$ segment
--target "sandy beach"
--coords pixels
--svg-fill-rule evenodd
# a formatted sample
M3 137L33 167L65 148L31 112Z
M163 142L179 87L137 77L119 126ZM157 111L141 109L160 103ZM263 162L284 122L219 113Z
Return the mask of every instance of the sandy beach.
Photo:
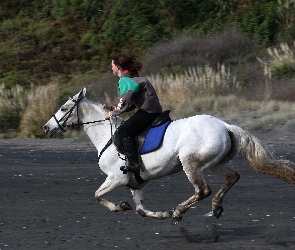
M223 201L224 213L220 219L204 216L211 208L211 197L194 205L183 217L182 221L177 225L172 225L170 219L162 220L141 217L134 211L113 213L97 203L94 198L94 193L106 177L97 166L97 151L88 139L2 139L0 145L0 249L158 249L295 249L295 186L273 178L255 173L245 165L238 155L227 165L242 175L240 180L230 191ZM174 207L193 194L193 188L182 171L181 173L148 183L145 187L146 191L146 207L152 210L164 210ZM282 128L262 133L254 133L279 158L287 159L295 162L295 130ZM127 200L133 205L130 189L124 187L108 194L106 198L117 203ZM223 184L223 180L210 172L206 172L206 178L214 194Z

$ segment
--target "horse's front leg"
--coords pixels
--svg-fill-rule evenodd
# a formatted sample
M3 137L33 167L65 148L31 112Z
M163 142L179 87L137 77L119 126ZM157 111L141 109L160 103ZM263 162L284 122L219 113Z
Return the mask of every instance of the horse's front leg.
M151 211L146 209L144 203L144 192L143 187L139 189L131 189L132 194L133 196L134 202L136 206L136 210L138 213L139 214L144 217L148 217L160 219L162 220L163 219L170 218L172 215L174 210L171 210L173 209L167 211L153 212Z
M104 195L109 192L118 188L119 187L126 185L126 184L123 183L113 176L108 176L105 181L99 188L95 193L95 198L98 203L104 206L110 210L110 211L115 212L122 211L131 210L134 208L129 203L125 201L123 203L123 201L118 204L116 204L105 199L103 196Z

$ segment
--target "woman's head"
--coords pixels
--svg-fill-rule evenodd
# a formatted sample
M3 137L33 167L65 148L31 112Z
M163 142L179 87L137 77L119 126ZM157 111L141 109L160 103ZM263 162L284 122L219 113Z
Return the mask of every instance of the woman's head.
M114 74L118 74L118 72L128 70L131 77L132 76L137 76L139 71L142 69L143 65L141 62L136 60L137 55L133 54L132 55L120 54L116 54L112 59L112 69Z

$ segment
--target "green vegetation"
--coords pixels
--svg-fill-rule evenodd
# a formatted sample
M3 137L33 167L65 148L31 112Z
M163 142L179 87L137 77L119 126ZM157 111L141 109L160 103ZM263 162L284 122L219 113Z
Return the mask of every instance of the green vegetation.
M265 0L261 1L251 0L242 1L236 0L225 1L221 0L217 1L207 0L200 1L192 0L187 1L173 0L142 1L134 0L48 0L44 1L30 0L1 0L0 5L0 79L7 87L16 84L29 87L30 83L45 84L51 79L58 77L61 82L69 81L68 76L73 77L78 74L83 74L90 71L97 70L104 73L108 68L109 60L114 53L120 52L146 54L147 49L151 48L155 43L165 39L170 39L180 35L197 34L213 34L226 28L235 28L246 33L253 39L258 40L260 44L268 46L280 42L291 42L295 37L293 20L295 13L294 1L288 0Z
M0 96L0 136L9 133L27 137L42 137L41 125L54 113L55 109L48 114L42 101L46 100L55 108L86 85L88 98L101 101L116 102L117 93L116 84L117 79L110 74L110 58L117 52L141 54L145 67L142 73L151 77L165 106L173 110L176 117L181 117L177 112L188 115L198 112L217 112L222 117L222 109L230 109L223 103L233 103L225 101L214 102L211 110L206 109L208 102L203 102L204 107L199 103L195 110L189 107L184 113L181 108L188 99L191 105L203 97L226 98L234 95L237 102L242 99L250 102L265 101L295 101L295 66L294 47L291 43L295 40L295 0L217 0L190 0L186 1L174 0L127 0L47 0L43 1L31 0L1 0L0 5L0 78L1 89ZM222 108L216 108L222 102ZM38 114L43 109L44 115Z

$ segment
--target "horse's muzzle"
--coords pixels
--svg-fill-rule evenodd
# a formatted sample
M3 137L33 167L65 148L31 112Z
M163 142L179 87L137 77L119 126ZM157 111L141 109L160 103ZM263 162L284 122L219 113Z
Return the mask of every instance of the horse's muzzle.
M51 128L47 125L44 125L43 128L44 131L46 135L47 135L51 137L57 137L57 136L59 133L61 131L56 128L52 130L49 129Z
M44 125L43 128L43 129L46 135L47 133L48 135L49 127L48 125Z

